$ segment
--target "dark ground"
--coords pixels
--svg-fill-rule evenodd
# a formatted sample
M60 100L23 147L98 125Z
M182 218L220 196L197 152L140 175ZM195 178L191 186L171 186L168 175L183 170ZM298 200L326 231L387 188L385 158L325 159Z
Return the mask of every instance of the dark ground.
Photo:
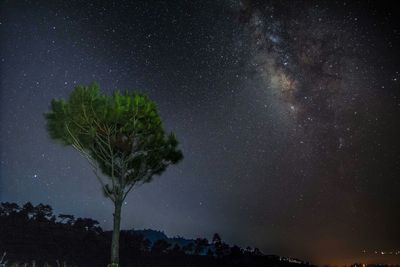
M75 218L71 215L53 215L51 206L41 204L34 206L28 203L21 207L14 203L0 203L0 253L7 252L7 262L17 262L22 263L35 261L39 266L47 262L57 267L57 261L80 267L105 267L109 262L111 233L103 231L95 220L88 218ZM164 240L156 241L152 243L143 236L130 231L121 231L120 248L120 254L121 266L139 266L144 267L159 266L191 266L195 267L206 266L242 266L311 266L305 262L292 263L277 256L265 256L257 249L248 248L244 249L226 244L216 234L210 243L205 239L198 239L184 246L173 245Z

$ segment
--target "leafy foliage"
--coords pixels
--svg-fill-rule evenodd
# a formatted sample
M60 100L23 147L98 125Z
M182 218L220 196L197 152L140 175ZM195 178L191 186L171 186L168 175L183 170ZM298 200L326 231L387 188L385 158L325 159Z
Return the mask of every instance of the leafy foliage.
M92 83L89 87L77 86L67 101L55 99L51 101L51 111L45 115L47 122L47 127L51 138L60 141L65 145L71 145L83 155L90 163L99 181L106 196L114 202L114 212L113 233L111 247L111 263L119 265L119 238L122 203L135 184L149 182L154 175L160 175L170 164L174 164L182 159L182 152L177 148L178 142L173 133L165 134L155 103L143 94L126 92L122 94L117 91L111 96L100 94L98 84ZM110 180L106 181L98 174L98 168ZM90 228L92 224L85 222L78 222ZM44 209L41 216L46 217L46 210Z
M107 176L111 178L111 185L102 181L104 192L114 201L123 199L129 191L131 186L139 182L144 183L149 182L154 175L161 174L168 165L176 163L182 159L182 152L177 149L178 141L173 133L165 134L155 103L143 94L126 92L125 93L115 92L112 96L100 95L98 85L94 83L87 87L77 86L67 101L55 99L51 102L51 111L45 115L49 134L51 138L59 141L66 145L71 145L84 155L96 170L96 175L98 167Z

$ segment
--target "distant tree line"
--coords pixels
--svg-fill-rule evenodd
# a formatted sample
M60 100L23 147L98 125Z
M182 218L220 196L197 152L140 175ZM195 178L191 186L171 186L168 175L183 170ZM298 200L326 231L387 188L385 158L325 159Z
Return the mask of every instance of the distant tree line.
M30 262L34 261L40 265L46 262L55 264L57 261L80 267L103 267L107 265L110 256L111 232L102 230L98 221L88 218L76 218L72 215L64 214L55 215L51 206L42 204L34 206L29 202L21 206L15 203L4 202L0 204L0 254L7 251L7 257L10 262ZM237 246L231 246L225 243L218 234L214 234L211 242L204 238L198 238L182 247L178 243L172 244L165 240L159 240L151 242L142 235L131 231L121 231L120 242L120 265L125 267L136 266L222 266L265 266L272 263L276 266L290 266L309 265L305 263L296 264L284 261L279 256L265 256L259 250L248 247L244 249Z

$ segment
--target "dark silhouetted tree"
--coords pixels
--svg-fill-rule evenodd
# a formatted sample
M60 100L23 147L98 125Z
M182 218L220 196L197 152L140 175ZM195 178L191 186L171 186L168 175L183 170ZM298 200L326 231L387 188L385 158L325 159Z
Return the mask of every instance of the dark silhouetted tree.
M32 218L34 213L34 207L31 202L28 202L24 204L20 212L21 213L22 213L24 217L28 220Z
M16 203L3 202L2 204L1 202L1 215L6 216L11 216L15 215L19 212L20 208Z
M174 164L182 159L182 154L178 148L178 143L174 133L166 134L164 130L154 102L142 94L126 92L122 94L117 92L110 96L100 94L98 86L94 83L87 87L78 86L71 94L67 101L54 99L51 103L51 111L45 115L47 122L47 128L51 138L60 141L65 145L70 145L78 151L89 161L100 183L105 194L114 204L114 216L111 250L111 263L118 265L119 261L119 238L122 204L128 194L135 185L151 182L153 176L162 174L170 164ZM104 176L100 175L99 169Z
M259 249L258 248L254 248L253 252L252 253L253 256L262 256L263 255Z
M75 222L73 226L77 229L88 231L99 232L99 222L90 218L78 218Z
M166 241L166 240L160 239L162 240L157 240L153 245L151 249L151 251L153 254L158 256L163 255L167 253L168 249L171 245L171 244Z
M192 254L193 252L194 245L191 241L191 243L189 243L183 247L183 249L184 253L188 254Z
M220 243L222 242L221 239L220 235L218 233L214 233L212 240L213 245L214 244L216 243Z
M243 254L247 256L250 256L252 253L252 248L249 246L247 246L244 251Z
M140 234L135 234L129 231L121 231L121 252L125 255L134 256L147 255L150 250L150 241Z
M223 242L222 241L220 248L220 256L226 256L230 254L231 253L231 249L229 245L227 243Z
M36 206L35 206L33 210L33 219L37 221L44 222L48 221L51 219L52 215L52 207L48 205L40 204Z
M75 220L75 217L73 215L63 214L59 214L58 217L60 219L60 223L63 223L64 221L69 225L70 225L74 224Z
M197 255L201 254L205 247L208 246L208 240L204 238L197 238L195 241L195 246L194 253Z
M184 254L184 252L182 248L177 244L176 243L170 251L170 255L177 257L178 256L183 256Z
M213 234L212 243L214 247L215 251L215 255L218 257L222 257L223 253L222 248L222 242L221 238L218 233Z

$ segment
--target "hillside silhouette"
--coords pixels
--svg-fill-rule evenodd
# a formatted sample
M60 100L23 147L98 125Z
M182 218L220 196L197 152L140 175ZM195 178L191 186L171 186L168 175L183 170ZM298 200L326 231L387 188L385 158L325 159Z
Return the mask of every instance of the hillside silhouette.
M102 267L107 266L110 254L111 231L103 231L96 220L89 218L76 218L72 215L66 214L53 214L52 206L41 204L34 206L29 202L21 206L15 203L4 202L0 204L0 253L7 252L7 261L12 262L30 262L34 260L40 265L46 262L56 265L56 260L80 267ZM244 249L237 246L231 246L222 241L221 237L216 233L210 241L204 238L188 239L181 237L167 237L162 231L147 230L121 230L120 248L121 266L192 266L196 267L207 266L312 266L300 260L270 255L264 255L256 248L252 249L248 247Z

